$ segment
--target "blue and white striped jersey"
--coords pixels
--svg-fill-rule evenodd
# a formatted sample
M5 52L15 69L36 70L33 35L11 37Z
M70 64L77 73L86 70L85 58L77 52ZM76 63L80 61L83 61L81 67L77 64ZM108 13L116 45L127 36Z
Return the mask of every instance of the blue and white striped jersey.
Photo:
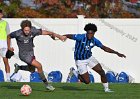
M87 59L92 56L92 54L91 49L95 46L102 48L101 47L103 46L101 42L97 39L94 37L94 38L89 40L86 36L86 34L74 34L73 36L73 40L76 40L75 46L74 57L75 60L83 60Z

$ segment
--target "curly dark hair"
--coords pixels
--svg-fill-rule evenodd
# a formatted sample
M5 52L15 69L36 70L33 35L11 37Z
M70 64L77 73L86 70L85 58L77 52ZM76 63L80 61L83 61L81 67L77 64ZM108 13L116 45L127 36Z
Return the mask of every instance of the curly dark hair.
M94 32L98 31L97 30L97 26L95 24L89 23L85 25L84 30L87 31L92 30Z
M32 26L31 21L27 20L23 20L20 25L23 30L25 27L30 27L31 29Z

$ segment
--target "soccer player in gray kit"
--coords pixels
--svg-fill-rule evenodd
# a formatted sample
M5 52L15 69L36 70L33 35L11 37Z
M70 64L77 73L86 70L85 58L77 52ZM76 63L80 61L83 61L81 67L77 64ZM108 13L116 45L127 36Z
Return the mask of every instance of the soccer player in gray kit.
M37 61L34 55L34 46L33 42L34 38L35 37L39 35L49 35L51 37L56 37L60 39L61 41L65 41L66 40L66 36L62 36L58 34L45 30L40 29L36 29L36 28L32 26L31 21L27 20L23 20L20 25L21 27L22 28L13 32L8 35L8 50L14 51L12 50L14 49L10 47L11 39L14 38L15 38L19 49L19 56L20 60L25 61L23 62L27 63L27 66L22 66L24 65L19 66L18 64L15 64L15 73L17 73L19 69L20 70L30 71L31 73L35 72L35 68L37 68L39 75L41 79L44 83L46 87L46 89L53 91L55 88L49 84L48 83L48 82L43 72L42 66L40 62Z

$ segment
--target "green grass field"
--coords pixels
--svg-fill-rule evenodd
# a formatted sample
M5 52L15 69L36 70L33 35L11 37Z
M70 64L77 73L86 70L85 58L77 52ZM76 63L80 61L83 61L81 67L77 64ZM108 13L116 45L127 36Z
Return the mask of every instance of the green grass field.
M103 90L102 84L98 83L95 83L87 85L80 83L55 83L51 84L56 88L56 90L52 92L48 91L46 91L43 84L41 83L27 83L25 84L29 84L32 88L33 91L32 92L29 96L25 96L21 95L20 90L21 86L25 83L10 83L4 82L6 83L0 83L0 99L140 99L140 84L110 84L110 88L115 91L112 93L105 93Z

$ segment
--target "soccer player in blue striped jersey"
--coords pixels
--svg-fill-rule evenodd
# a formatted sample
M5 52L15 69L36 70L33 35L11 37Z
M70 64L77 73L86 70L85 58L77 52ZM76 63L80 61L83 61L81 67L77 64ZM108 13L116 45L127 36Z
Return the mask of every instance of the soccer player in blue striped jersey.
M95 46L99 47L100 48L106 52L115 54L119 56L120 57L125 57L123 58L127 57L125 55L113 50L113 49L110 48L102 44L98 39L94 37L95 33L97 30L97 26L94 24L90 23L86 25L84 29L86 32L86 34L66 34L65 36L68 38L76 41L75 46L74 57L78 72L79 73L78 76L79 79L86 84L89 84L90 82L89 74L87 69L87 65L88 66L93 70L97 72L101 77L101 81L102 81L104 87L104 91L107 92L112 92L109 88L106 76L105 77L105 72L100 64L92 55L91 49Z

